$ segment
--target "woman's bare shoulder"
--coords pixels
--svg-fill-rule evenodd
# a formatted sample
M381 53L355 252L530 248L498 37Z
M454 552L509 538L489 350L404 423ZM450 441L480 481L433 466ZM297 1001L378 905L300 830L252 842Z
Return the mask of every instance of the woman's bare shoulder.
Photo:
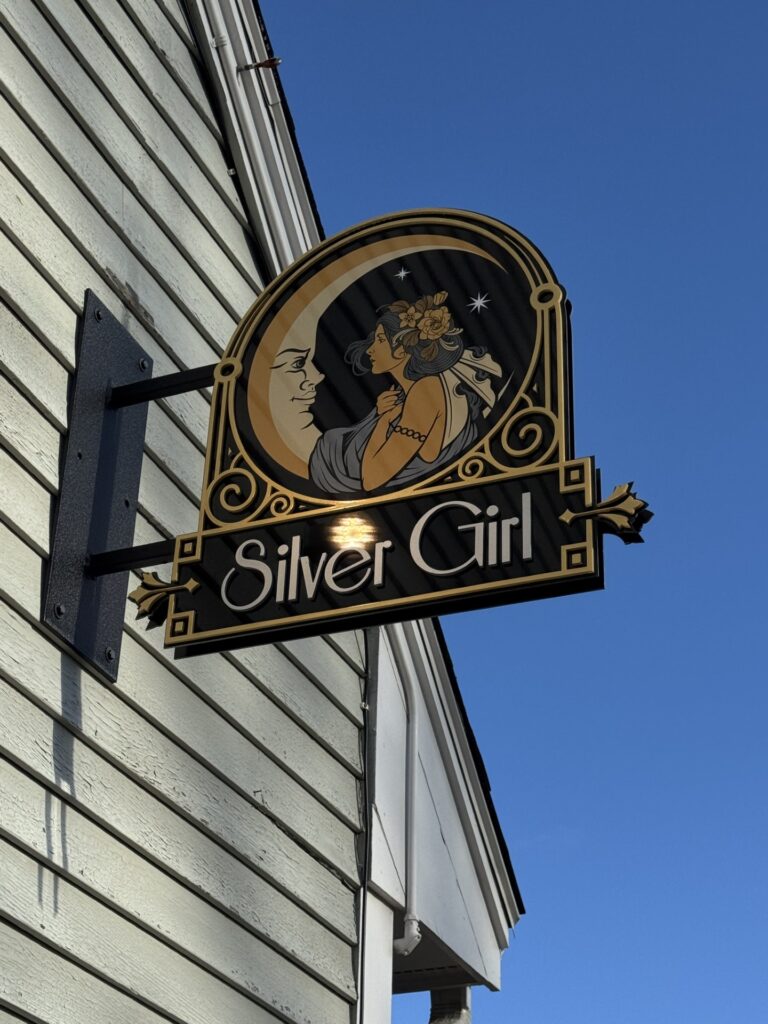
M414 382L408 392L406 400L417 396L422 400L442 393L442 385L438 376L425 376Z

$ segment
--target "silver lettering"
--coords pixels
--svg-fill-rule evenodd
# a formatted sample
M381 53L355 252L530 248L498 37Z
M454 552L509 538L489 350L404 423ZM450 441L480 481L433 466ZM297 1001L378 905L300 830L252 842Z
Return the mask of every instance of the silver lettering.
M236 612L244 612L252 610L265 600L272 586L273 574L266 562L256 559L247 557L247 551L256 546L260 556L264 557L266 551L263 544L259 539L245 540L238 548L235 554L236 566L242 569L246 569L260 574L262 581L262 587L258 594L253 600L239 605L230 600L227 593L231 580L238 573L236 568L231 569L226 575L221 585L221 599L227 607Z
M323 552L320 557L315 575L313 577L310 567L310 559L306 556L301 556L300 560L302 575L304 580L307 596L310 600L314 599L324 566L328 558L327 552Z
M324 577L325 583L328 588L337 593L348 593L364 586L371 574L371 554L363 547L347 547L337 551L329 558L325 568ZM340 578L361 569L364 569L362 577L346 586L339 586L336 581ZM345 565L337 566L338 562L347 556L357 556L355 560Z
M376 542L374 546L374 571L373 586L380 587L384 585L384 556L385 552L393 547L393 542L390 540Z
M531 493L525 492L522 496L522 532L523 536L522 547L522 557L523 561L529 561L533 559L532 540Z
M444 510L450 508L464 508L476 516L481 514L481 509L471 503L462 501L449 501L434 507L422 515L412 530L409 547L411 557L416 565L424 571L432 575L450 575L463 570L475 563L482 565L482 524L467 524L457 530L475 530L475 541L473 554L458 566L446 569L437 569L429 565L425 560L421 551L421 542L423 531L435 516ZM480 559L478 559L478 544L480 553Z

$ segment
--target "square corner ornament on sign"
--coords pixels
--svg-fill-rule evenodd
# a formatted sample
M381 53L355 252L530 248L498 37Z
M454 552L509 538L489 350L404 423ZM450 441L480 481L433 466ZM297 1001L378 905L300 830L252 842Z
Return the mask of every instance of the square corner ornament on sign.
M149 356L90 291L79 323L78 356L42 616L45 627L108 678L117 679L127 573L174 560L170 582L147 570L130 596L150 626L166 625L165 644L180 656L602 587L602 534L636 542L651 513L626 483L602 500L594 462L573 452L569 303L550 266L534 245L514 229L480 214L445 210L419 210L378 218L328 239L297 261L266 288L238 325L219 364L152 378ZM120 547L133 536L148 402L212 385L213 395L198 526L194 533L138 547Z
M171 583L147 572L131 597L154 623L166 620L166 644L181 656L249 644L603 587L602 534L607 529L633 541L651 514L627 484L601 502L594 461L572 453L569 305L542 253L518 232L485 216L455 211L424 210L380 218L337 235L307 254L272 283L243 318L215 372L210 429L198 530L176 538Z

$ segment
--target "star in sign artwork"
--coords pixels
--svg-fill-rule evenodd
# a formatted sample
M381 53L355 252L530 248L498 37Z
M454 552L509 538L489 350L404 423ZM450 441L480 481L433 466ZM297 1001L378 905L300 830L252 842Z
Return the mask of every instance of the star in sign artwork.
M487 294L482 294L478 292L477 296L471 299L467 306L473 313L479 313L483 310L487 309L490 300Z

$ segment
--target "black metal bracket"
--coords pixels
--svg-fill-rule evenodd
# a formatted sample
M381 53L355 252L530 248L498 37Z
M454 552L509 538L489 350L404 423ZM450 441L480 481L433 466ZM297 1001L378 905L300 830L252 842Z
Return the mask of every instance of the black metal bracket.
M127 384L113 387L108 400L109 408L116 409L160 399L211 386L214 381L214 374L217 364L214 363L206 366Z
M60 485L40 619L65 644L114 682L117 678L129 570L171 561L173 554L173 539L130 548L134 535L147 417L147 402L212 385L216 364L151 379L152 360L91 290L87 290L80 324L76 370L70 395L69 426L60 464Z

